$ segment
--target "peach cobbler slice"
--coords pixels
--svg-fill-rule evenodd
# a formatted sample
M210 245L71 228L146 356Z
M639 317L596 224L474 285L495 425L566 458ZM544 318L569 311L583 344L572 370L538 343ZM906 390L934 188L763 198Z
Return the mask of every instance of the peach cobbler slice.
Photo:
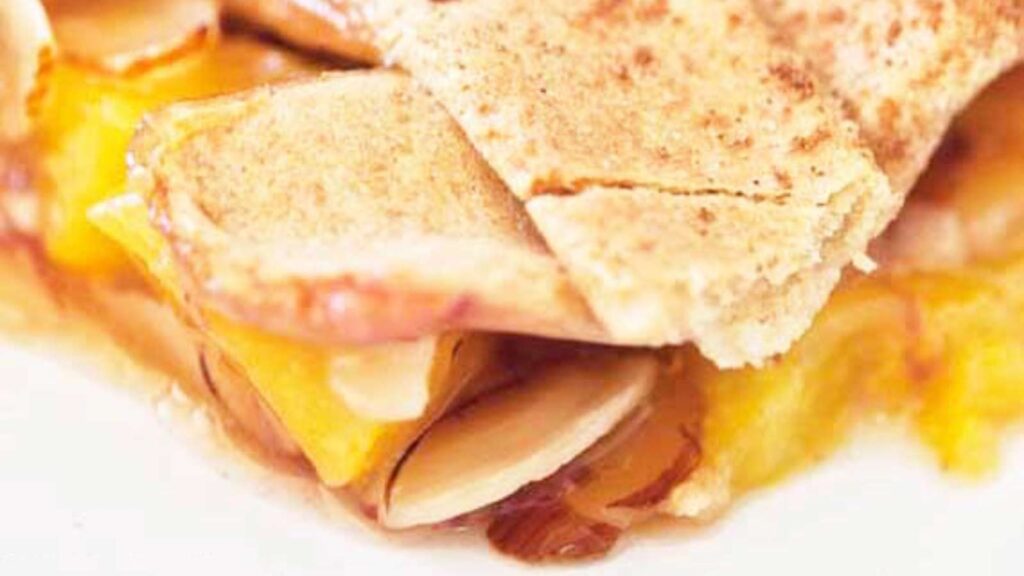
M551 94L534 89L556 70L567 77L581 72L529 28L506 27L506 21L537 23L526 2L462 2L406 11L387 2L225 2L226 8L302 46L370 62L393 56L400 69L347 70L354 64L304 52L223 22L214 0L11 1L0 9L0 31L15 42L0 45L4 128L0 133L0 298L96 322L140 359L170 373L194 398L208 403L257 458L315 482L387 529L480 525L497 550L532 562L606 555L626 529L663 514L706 522L742 496L818 463L864 427L883 421L907 428L929 447L942 468L974 478L994 469L1002 432L1024 416L1024 68L994 83L955 123L896 221L863 257L860 244L898 203L952 111L935 108L928 132L898 150L860 80L847 74L828 39L802 25L803 1L778 1L778 22L736 16L712 3L695 7L695 18L757 32L730 60L710 35L698 46L709 54L707 77L738 71L735 110L765 109L747 119L776 125L776 104L816 129L790 139L803 151L797 204L781 189L795 176L777 168L792 160L789 139L745 144L728 118L706 117L696 134L708 142L674 158L661 153L688 125L664 127L660 113L684 75L645 68L671 52L683 21L663 21L639 4L606 5L572 32L571 53L614 60L616 46L587 43L620 18L623 46L655 25L659 50L637 50L607 85L601 65L583 67L592 91L652 105L616 108L626 120L643 107L642 155L624 140L594 138L571 117L615 135L625 123L567 81ZM779 296L820 301L849 259L872 274L846 269L838 288L797 344L758 367L734 368L745 345L768 355L806 326L798 321L772 346L722 336L718 366L684 338L622 339L636 326L678 332L689 306L665 265L679 245L693 257L686 281L716 314L707 322L771 323L719 300L720 288L742 280L733 304ZM760 279L798 223L816 244L822 228L858 242L809 252L798 242L785 248L800 259L765 285ZM817 73L838 85L846 113L773 37L769 23L798 49L815 50ZM494 114L510 96L487 91L504 78L527 126L512 131ZM544 2L553 31L584 4ZM508 51L480 30L535 51L537 59L506 60ZM762 232L754 260L742 235L747 217ZM689 182L689 159L726 179ZM705 82L694 101L720 103L720 85ZM749 149L741 162L721 162L707 150ZM386 44L399 23L413 32L392 54ZM751 75L768 45L775 62L766 76ZM876 23L854 18L836 33L851 35ZM856 100L872 151L855 135ZM844 170L839 181L818 167L825 160ZM714 276L732 256L742 261L724 278ZM650 301L616 298L644 293L657 284ZM649 224L661 215L686 230ZM601 145L614 146L615 161L602 161ZM810 270L823 286L800 284ZM957 85L956 100L975 87ZM874 51L858 64L876 66ZM893 73L887 91L905 79Z

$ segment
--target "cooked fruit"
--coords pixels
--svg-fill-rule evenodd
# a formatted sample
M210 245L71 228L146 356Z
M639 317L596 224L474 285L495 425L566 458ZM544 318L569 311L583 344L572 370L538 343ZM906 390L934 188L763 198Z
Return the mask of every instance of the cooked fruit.
M128 193L99 203L90 208L86 216L104 236L125 249L126 253L136 260L140 265L140 271L148 275L154 287L176 307L184 308L186 304L180 281L166 240L149 222L148 206L138 194Z
M342 485L357 477L375 463L391 434L396 432L396 427L362 417L352 411L330 387L328 370L333 354L329 351L249 329L218 317L207 317L209 338L244 372L245 376L265 400L317 470L319 478L329 486ZM369 381L365 384L372 387L375 382Z
M856 424L875 414L911 422L945 469L970 476L984 473L994 467L1001 429L1024 419L1024 249L1018 223L1022 218L1024 138L1024 68L998 81L954 125L942 150L906 208L915 220L898 220L895 229L876 246L886 268L874 277L854 280L836 294L797 347L762 370L720 371L697 358L691 359L688 376L701 386L708 405L702 440L705 458L700 473L675 493L670 509L692 517L720 504L728 496L769 484L811 464L832 452ZM947 221L957 232L938 244L914 236Z
M806 337L789 353L766 369L720 372L710 366L691 372L706 393L708 409L703 438L705 463L736 495L770 484L827 456L866 415L880 414L913 422L923 440L932 448L944 468L970 476L989 471L995 463L1000 429L1024 417L1024 334L1018 323L1024 315L1024 295L1019 288L1024 277L1024 259L1019 256L1004 262L972 265L971 270L946 274L934 273L865 281L836 295Z
M46 13L39 0L5 0L0 6L0 142L17 139L25 135L31 127L29 115L30 109L40 93L42 76L53 57L54 41Z
M726 473L734 490L740 492L768 484L829 454L845 435L852 421L854 407L873 396L896 408L903 407L908 387L904 361L914 340L908 333L905 305L899 295L882 287L868 286L835 294L806 337L779 360L759 370L720 371L694 357L687 376L699 382L706 397L707 409L702 438L706 464Z
M1024 90L1024 67L1020 67L1001 78L980 96L954 124L932 162L933 168L926 172L907 206L886 237L875 247L884 265L890 268L933 269L966 266L980 258L995 257L1024 249L1024 107L1020 103Z
M14 49L17 93L2 112L37 117L44 179L24 185L46 187L45 238L51 259L92 274L120 270L119 251L97 242L83 214L133 257L179 314L168 332L161 325L172 313L143 292L93 299L113 329L152 344L170 373L189 373L196 348L213 393L269 453L310 463L328 489L344 487L388 528L489 521L488 535L498 549L532 561L605 555L625 529L661 511L706 520L738 495L777 481L827 456L867 418L909 422L947 469L977 475L993 467L1001 429L1024 420L1024 194L1024 71L999 84L959 121L901 222L876 247L885 268L873 278L850 274L800 343L759 369L721 370L769 355L804 330L849 261L871 269L862 246L890 216L955 110L986 80L1023 55L1024 22L1008 4L944 5L945 21L918 19L928 0L865 0L873 9L837 19L829 15L856 0L761 0L817 67L825 88L785 50L744 2L659 5L654 19L642 3L532 2L230 1L235 10L305 44L375 60L379 47L405 69L336 74L218 99L177 104L147 116L129 155L131 178L122 178L127 135L149 108L312 70L316 67L255 44L228 58L239 40L220 41L214 0L73 2L50 2L64 53L36 102L47 34L29 25L25 50ZM27 212L6 199L0 204L0 233L21 242ZM696 346L649 351L581 344L587 338L649 344L694 340ZM476 332L503 329L566 338L565 344ZM29 23L38 5L22 1L0 12ZM703 33L678 60L678 33L694 26ZM884 30L890 50L877 51L879 13L901 26ZM95 35L123 18L129 28L118 38ZM861 134L828 95L843 96ZM897 188L891 195L874 160L880 161ZM299 38L315 20L323 37ZM0 185L20 179L4 165ZM35 253L31 249L0 256L12 261ZM740 32L749 42L720 42Z
M389 488L381 518L384 525L394 528L403 528L445 521L498 501L512 494L524 485L547 478L607 434L632 411L641 405L657 376L657 364L652 356L619 352L596 356L585 356L542 369L522 382L484 396L433 425L401 463Z
M587 472L566 493L564 500L573 511L587 518L623 528L649 517L675 486L685 480L702 459L701 431L705 408L700 389L689 379L684 377L689 363L679 351L664 352L657 382L638 421L626 430L621 438L611 438L606 446L599 446L582 464Z
M37 130L42 150L43 180L40 187L45 191L42 219L44 240L49 257L59 265L84 273L107 274L125 270L123 253L88 223L85 213L93 204L124 192L128 143L145 111L179 100L217 94L312 72L315 67L285 51L248 39L230 37L213 47L206 47L153 67L145 72L128 76L109 75L68 61L59 61L47 78L47 92L40 105Z
M378 368L379 352L371 348L317 346L270 334L241 325L208 311L184 311L185 315L198 314L194 321L202 323L202 344L213 346L231 367L249 382L312 464L325 485L336 486L346 484L392 456L436 411L441 409L477 373L486 370L494 356L493 337L452 335L436 338L408 362L397 361L385 375ZM91 218L101 229L138 259L160 288L179 308L185 305L168 243L150 223L146 205L138 196L129 195L99 204L91 213ZM374 413L364 414L347 404L332 382L332 367L345 366L346 390L361 386L361 395L367 404L378 407L384 401L370 398L379 385L386 397L391 397L393 385L376 381L384 375L406 382L421 382L429 388L429 400L422 418L399 422L383 421Z

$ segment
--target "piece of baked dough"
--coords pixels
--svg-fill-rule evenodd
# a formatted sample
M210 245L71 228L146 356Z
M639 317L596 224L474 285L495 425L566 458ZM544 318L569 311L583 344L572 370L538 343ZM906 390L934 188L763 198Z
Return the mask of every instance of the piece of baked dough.
M882 168L889 174L894 191L905 196L926 166L952 119L990 82L1024 58L1024 0L757 0L763 16L777 27L782 38L808 57L830 87L843 98L847 110L859 123Z
M424 83L456 118L473 143L522 199L543 235L617 340L650 343L695 338L707 354L728 365L784 347L830 290L842 263L857 257L864 236L875 234L892 219L952 118L986 83L1021 58L1023 5L1020 0L774 0L705 2L465 0L451 3L383 0L334 0L327 3L336 13L357 14L374 33L361 36ZM787 44L808 58L860 130L896 191L885 192L822 92L798 61L772 43ZM791 223L805 236L788 238L776 254L753 240L777 238L779 210L766 209L760 222L750 220L754 205L781 198ZM751 17L754 6L775 31L768 32ZM698 243L694 235L711 221L716 229ZM719 215L700 208L709 202L719 208Z
M311 81L262 89L240 96L176 105L148 117L133 148L132 186L150 199L156 224L172 242L190 291L237 318L280 332L332 342L371 342L418 337L457 327L548 335L587 340L602 338L602 332L558 263L543 244L522 207L475 152L444 110L400 72L374 71L326 75Z
M882 215L893 211L887 182L836 101L823 92L801 58L774 43L771 31L744 0L705 2L633 0L606 2L583 0L462 0L404 12L389 57L425 86L454 117L471 142L526 206L536 226L616 342L658 346L692 340L721 366L736 366L782 352L802 333L837 279L841 268L864 253L869 240L881 231ZM809 288L791 292L794 282Z

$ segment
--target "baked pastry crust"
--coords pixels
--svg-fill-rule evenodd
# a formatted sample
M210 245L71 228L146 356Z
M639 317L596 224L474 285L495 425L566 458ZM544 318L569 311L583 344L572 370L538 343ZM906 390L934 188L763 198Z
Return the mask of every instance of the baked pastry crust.
M953 118L986 86L1024 57L1024 1L1010 0L756 0L764 17L779 29L779 37L807 56L828 85L841 97L848 112L858 122L879 163L891 179L894 191L904 197L926 166Z
M1022 58L1024 9L1019 0L868 0L730 0L706 3L631 0L625 2L478 0L444 3L347 0L330 3L339 14L359 14L371 33L360 36L425 86L455 118L473 145L519 198L614 342L652 345L695 340L704 352L725 367L760 360L787 347L800 334L849 262L865 264L864 245L890 222L954 116L987 83ZM877 160L891 188L871 160Z
M653 346L694 341L723 367L757 362L786 349L805 328L839 277L839 270L865 252L869 240L880 232L882 216L891 212L893 197L853 124L807 70L803 60L771 39L771 32L743 0L709 3L477 0L442 4L409 3L399 8L385 1L344 4L362 6L386 59L407 70L451 114L471 144L525 206L542 237L600 321L609 342Z
M326 75L312 81L257 90L240 97L176 105L149 117L135 142L132 186L149 198L156 224L172 242L190 291L239 319L280 332L324 341L364 343L418 337L457 327L595 339L603 336L588 309L532 227L523 209L463 138L449 116L401 72L375 71Z

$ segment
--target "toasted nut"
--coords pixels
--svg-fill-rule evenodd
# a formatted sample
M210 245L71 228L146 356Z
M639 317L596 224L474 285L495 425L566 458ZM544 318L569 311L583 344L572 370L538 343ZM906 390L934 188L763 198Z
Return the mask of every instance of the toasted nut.
M430 400L431 369L438 351L438 338L425 338L417 341L376 345L338 355L330 365L331 388L343 398L347 406L365 417L381 421L393 421L412 420L423 414Z
M201 45L208 39L217 35L219 28L218 6L216 0L91 0L87 2L72 0L61 0L48 3L53 22L53 26L60 48L65 56L90 66L115 73L137 70L155 62L170 59L189 48Z
M4 0L0 5L0 140L15 140L25 135L31 124L29 116L31 103L39 93L43 74L52 56L53 48L53 37L46 13L39 0Z
M648 355L620 354L582 357L541 370L524 382L493 393L442 420L430 430L396 471L382 515L383 524L394 529L445 521L505 498L527 484L550 476L608 433L646 398L656 378L657 362Z

